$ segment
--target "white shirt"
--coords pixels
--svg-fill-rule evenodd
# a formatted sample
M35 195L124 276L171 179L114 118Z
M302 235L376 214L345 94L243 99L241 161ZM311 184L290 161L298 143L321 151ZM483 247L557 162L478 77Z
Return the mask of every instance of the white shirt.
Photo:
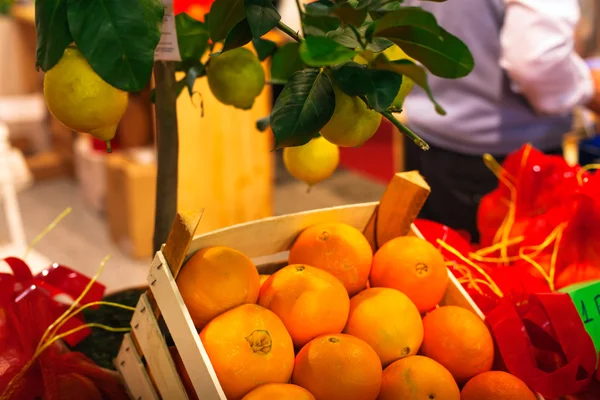
M580 8L578 0L505 0L506 11L501 36L502 56L500 62L520 91L538 112L548 114L560 114L570 112L575 106L584 105L590 101L595 91L590 70L586 63L574 50L575 30L580 17Z

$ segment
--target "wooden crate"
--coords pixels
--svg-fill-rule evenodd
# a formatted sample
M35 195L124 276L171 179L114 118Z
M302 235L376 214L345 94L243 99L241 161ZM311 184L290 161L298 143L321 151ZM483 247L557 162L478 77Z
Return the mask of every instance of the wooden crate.
M169 330L198 396L203 400L226 400L213 368L176 285L175 279L181 267L190 256L200 249L217 245L233 247L252 258L261 273L272 273L286 264L288 252L299 233L313 224L334 221L346 223L363 231L374 250L393 238L409 234L421 236L412 223L429 193L429 188L416 171L395 174L380 202L343 206L268 218L238 225L193 237L200 219L200 215L178 214L166 243L156 255L148 276L149 292L141 296L131 321L132 332L126 335L115 362L116 367L121 373L133 399L188 399L187 395L161 331L161 325ZM452 274L448 271L450 282L442 304L453 304L467 308L482 316L479 310Z

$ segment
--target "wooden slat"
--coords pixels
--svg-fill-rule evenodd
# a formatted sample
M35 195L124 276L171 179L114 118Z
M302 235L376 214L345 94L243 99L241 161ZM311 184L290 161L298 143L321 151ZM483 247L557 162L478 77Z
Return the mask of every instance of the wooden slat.
M125 334L118 354L114 363L116 368L124 379L132 399L139 400L159 400L160 398L157 393L147 372L130 334Z
M184 303L166 260L159 251L148 276L148 282L157 303L161 310L165 310L163 316L188 374L196 392L201 400L226 400L209 358L201 342L190 315ZM162 397L166 399L178 399L178 397Z
M406 172L396 173L383 195L376 212L371 218L364 232L373 249L376 250L388 241L396 237L408 235L411 230L411 226L421 209L430 193L430 188L420 174L416 171L410 171Z
M218 245L232 247L253 258L271 255L289 250L294 241L300 232L311 225L318 223L336 221L351 225L362 231L365 227L377 204L376 202L328 208L269 218L233 226L195 237L189 249L188 256L190 256L198 250L204 248Z
M162 399L189 399L170 354L166 343L151 308L150 303L146 294L142 294L131 321L132 332L139 347L139 351L144 357L151 376Z
M187 254L191 243L204 211L203 209L196 212L178 212L174 221L170 232L162 252L172 275L176 278Z

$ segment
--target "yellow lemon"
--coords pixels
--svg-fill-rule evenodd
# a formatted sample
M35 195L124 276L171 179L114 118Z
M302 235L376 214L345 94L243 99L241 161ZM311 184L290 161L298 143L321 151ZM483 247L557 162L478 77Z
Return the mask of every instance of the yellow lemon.
M381 122L382 116L376 111L369 109L365 103L358 97L352 97L345 94L336 86L334 86L335 98L336 103L334 112L331 118L321 131L321 135L330 142L342 147L360 147L375 134L378 129Z
M283 158L284 164L287 170L293 177L306 183L310 186L312 186L330 177L336 169L339 163L339 148L322 137L312 139L309 143L302 146L290 147L285 148L283 152Z
M406 75L403 75L402 83L398 93L391 105L397 108L402 108L403 103L405 99L412 90L414 86L414 81ZM414 62L415 60L406 54L400 47L396 45L392 45L382 53L391 61L406 59Z
M240 109L250 109L252 106L256 97L261 93L265 84L265 77L263 68L257 56L249 50L245 48L238 48L225 52L211 58L207 68L207 77L210 88L215 97L222 103L233 106Z
M102 79L92 68L78 49L74 47L68 47L59 62L46 73L44 79L44 94L47 106L52 115L65 126L75 131L88 133L97 138L106 142L110 152L110 140L114 138L118 124L127 109L128 101L128 93L114 87Z

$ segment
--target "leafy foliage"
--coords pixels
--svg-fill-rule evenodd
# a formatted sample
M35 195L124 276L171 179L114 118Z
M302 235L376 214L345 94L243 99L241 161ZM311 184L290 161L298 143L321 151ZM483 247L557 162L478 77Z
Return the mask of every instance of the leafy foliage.
M428 83L428 72L440 78L455 79L466 76L474 67L473 57L463 42L439 25L435 17L420 7L404 7L401 0L318 0L308 3L300 10L302 30L296 33L283 22L271 0L215 0L202 23L185 14L176 16L177 33L182 61L177 64L177 70L186 74L177 81L178 92L186 88L192 94L195 80L205 76L212 57L242 46L251 46L261 61L268 60L270 65L270 83L285 85L270 115L257 122L258 129L265 130L270 126L275 138L275 148L302 145L318 135L321 128L329 121L335 108L334 84L349 96L357 96L371 108L381 113L415 141L426 147L422 141L393 117L392 112L401 112L392 106L403 79L410 78L427 93L438 113L445 114L443 108L435 100ZM65 48L74 41L95 70L108 82L125 90L138 90L145 85L150 77L154 50L159 40L159 26L163 17L162 0L45 0L36 2L36 24L38 31L37 65L45 71L57 63ZM294 40L277 44L265 36L276 27ZM407 55L404 59L390 60L386 51L396 45ZM441 2L445 0L422 0Z

